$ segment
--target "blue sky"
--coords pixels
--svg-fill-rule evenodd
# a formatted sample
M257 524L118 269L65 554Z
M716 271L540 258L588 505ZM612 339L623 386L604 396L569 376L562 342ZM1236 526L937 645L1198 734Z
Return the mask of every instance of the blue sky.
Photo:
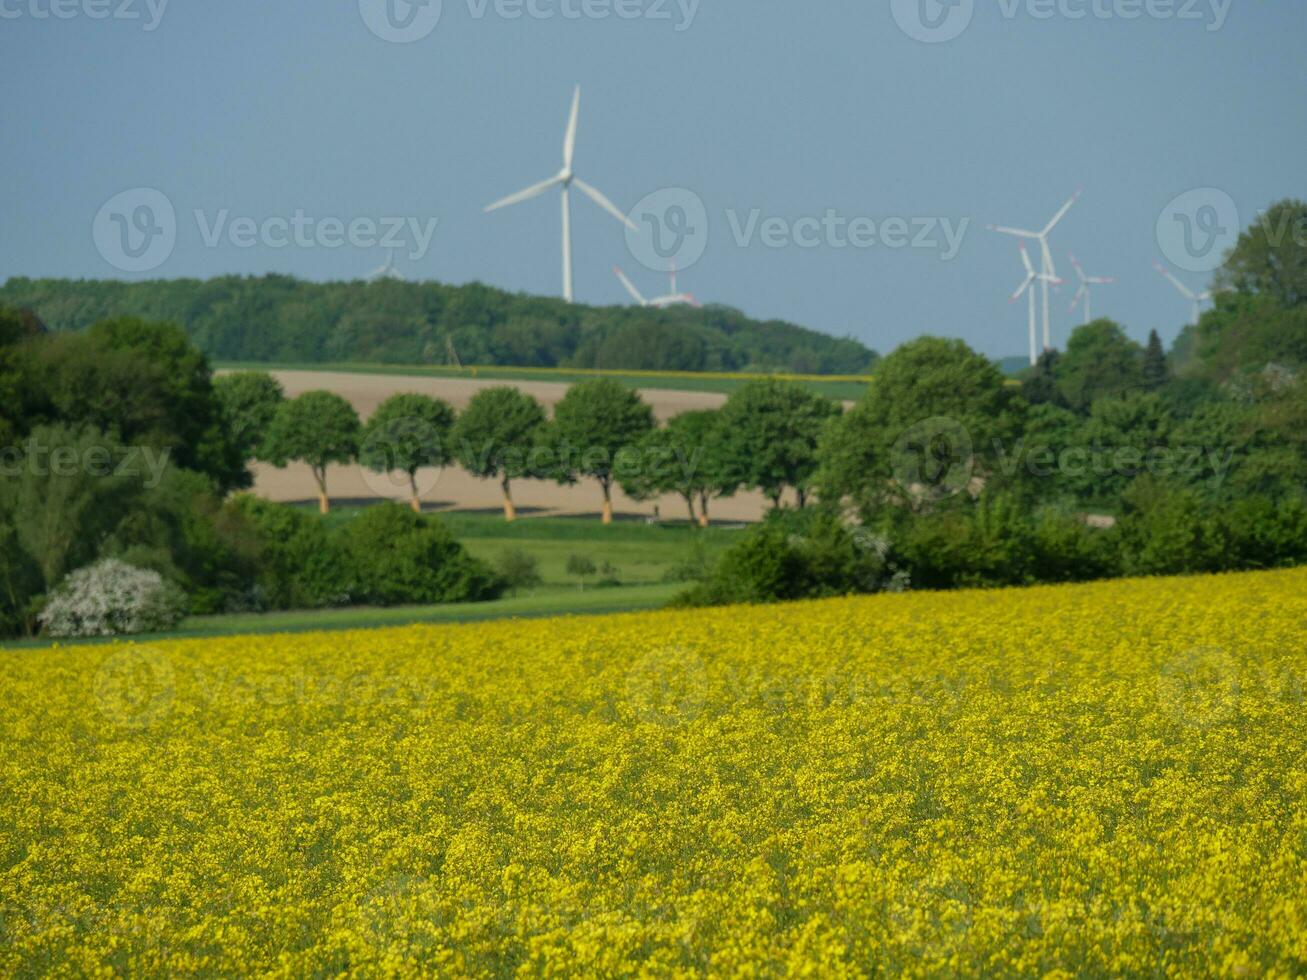
M1026 349L1025 307L1007 302L1023 275L1014 241L985 230L990 222L1039 228L1076 188L1085 194L1051 239L1060 274L1073 276L1066 254L1074 250L1089 273L1120 278L1094 296L1095 313L1116 317L1140 340L1155 326L1169 341L1187 319L1190 307L1151 268L1175 249L1157 230L1170 201L1197 188L1199 230L1222 228L1227 201L1245 223L1279 197L1307 197L1307 4L1230 0L983 0L862 2L753 0L474 0L444 0L439 11L397 3L383 22L385 0L343 0L337 3L165 0L0 0L0 105L7 179L0 185L0 275L138 278L284 272L319 280L362 276L385 261L382 248L336 247L332 234L279 248L278 222L408 218L397 266L408 276L550 294L561 291L557 194L486 216L485 204L557 172L572 86L583 85L576 170L626 210L665 188L686 188L704 205L706 249L680 282L702 299L856 338L884 352L922 332L960 337L994 357ZM92 232L108 201L135 187L157 190L176 211L175 243L157 268L130 274L107 261ZM587 303L627 302L611 268L620 263L649 295L666 283L632 254L618 222L579 196L573 203L577 298ZM1054 339L1060 346L1074 323L1067 287L1054 298ZM399 44L377 36L411 16L416 39ZM935 17L952 39L927 44L918 38ZM1196 288L1210 277L1169 264ZM417 243L433 218L438 222L425 254ZM859 243L849 242L849 222L862 222Z

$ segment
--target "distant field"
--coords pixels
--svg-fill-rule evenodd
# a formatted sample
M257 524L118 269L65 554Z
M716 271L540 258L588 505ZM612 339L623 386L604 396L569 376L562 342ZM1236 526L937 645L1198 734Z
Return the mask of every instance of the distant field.
M614 371L574 369L488 367L455 368L443 366L387 365L356 363L215 362L217 370L301 371L391 375L478 380L537 381L570 384L599 377L610 378L632 388L729 394L747 382L769 376L737 373ZM778 375L786 380L802 384L810 390L840 401L857 400L865 391L870 378L857 376Z

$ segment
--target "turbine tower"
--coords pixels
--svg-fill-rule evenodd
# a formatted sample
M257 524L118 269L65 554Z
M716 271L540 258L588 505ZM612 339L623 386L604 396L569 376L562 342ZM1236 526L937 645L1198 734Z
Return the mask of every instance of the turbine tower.
M676 277L674 267L671 274L671 292L665 296L649 299L645 298L626 275L621 268L614 266L614 272L619 280L638 305L649 308L663 309L684 304L698 308L701 304L691 294L678 292L676 286Z
M1111 284L1115 282L1115 278L1105 277L1087 276L1073 254L1070 254L1070 260L1080 281L1080 286L1069 308L1069 312L1073 312L1078 304L1083 300L1084 312L1084 323L1088 325L1091 321L1091 286Z
M1155 268L1165 278L1170 281L1179 292L1192 303L1193 323L1196 325L1200 321L1202 304L1209 302L1214 298L1210 290L1196 294L1170 272L1159 263L1154 263Z
M403 281L405 278L394 265L395 249L391 248L388 253L386 262L379 268L370 273L367 278L367 282L375 282L387 279Z
M1014 303L1024 294L1028 296L1030 361L1032 368L1038 363L1037 317L1035 291L1032 287L1037 280L1048 284L1060 284L1061 280L1049 276L1045 273L1037 272L1032 263L1025 242L1020 242L1019 247L1023 263L1027 274L1026 278L1009 301Z
M575 91L564 140L562 169L554 176L485 207L485 211L490 212L534 198L555 187L561 188L562 217L563 296L567 302L574 300L572 258L570 201L570 190L573 185L602 208L633 231L639 229L602 193L576 176L573 170L574 153L577 134L581 90L578 84Z
M1041 271L1041 279L1043 299L1043 328L1045 349L1051 349L1051 320L1049 286L1058 279L1048 241L1048 237L1077 201L1082 192L1078 190L1040 231L1029 231L1010 227L990 225L989 230L1021 238L1031 239L1039 242L1042 256Z

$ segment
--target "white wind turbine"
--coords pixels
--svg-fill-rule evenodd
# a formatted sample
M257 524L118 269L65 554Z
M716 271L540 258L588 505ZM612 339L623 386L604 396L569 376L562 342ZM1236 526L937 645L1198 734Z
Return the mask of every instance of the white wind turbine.
M1074 312L1076 306L1083 300L1084 312L1084 323L1088 325L1091 321L1091 286L1113 284L1116 280L1112 277L1087 276L1073 254L1070 254L1070 260L1080 281L1080 286L1068 310Z
M1031 261L1029 254L1024 242L1020 242L1019 246L1023 263L1027 274L1026 278L1018 289L1011 297L1010 302L1014 303L1024 294L1028 296L1030 360L1032 368L1038 363L1037 318L1035 292L1032 286L1037 280L1043 282L1046 286L1052 284L1060 284L1061 280L1042 272L1037 272Z
M678 292L675 268L671 269L671 290L669 294L664 296L650 299L645 298L626 275L621 268L615 266L613 271L636 303L643 307L663 309L668 307L680 305L689 305L697 308L701 305L692 294Z
M1211 291L1206 291L1196 294L1169 271L1158 263L1154 263L1155 268L1165 278L1170 281L1181 294L1192 303L1193 323L1197 324L1201 316L1201 308L1204 303L1210 302L1213 298Z
M577 131L581 90L578 84L575 91L564 141L563 166L557 175L487 206L484 211L489 212L534 198L555 187L561 188L562 218L563 293L565 300L573 302L573 284L570 203L570 190L573 185L602 208L632 230L638 230L632 221L597 189L574 175L573 162Z
M395 249L392 248L388 250L388 256L384 265L370 273L366 280L369 282L375 282L388 279L403 281L405 277L398 270L394 264Z
M1039 241L1042 256L1041 273L1042 278L1044 347L1051 350L1051 320L1049 286L1057 279L1057 275L1048 241L1048 237L1074 205L1082 192L1078 190L1053 217L1041 231L1035 232L1003 226L989 225L989 230L1022 238Z

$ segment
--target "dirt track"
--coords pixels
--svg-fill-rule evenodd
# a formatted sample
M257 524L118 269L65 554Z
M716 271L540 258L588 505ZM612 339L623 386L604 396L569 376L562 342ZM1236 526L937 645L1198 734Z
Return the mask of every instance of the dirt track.
M347 398L365 421L385 398L396 393L414 392L439 397L462 411L477 392L489 387L510 385L532 395L550 410L565 395L569 385L551 382L454 379L428 377L303 371L273 371L290 398L311 390L328 390ZM419 474L423 501L431 508L476 511L499 511L502 497L495 482L477 480L460 468L450 467L442 472L426 471ZM589 480L569 488L549 482L524 480L514 483L513 497L521 515L599 515L602 500L598 485ZM329 468L328 487L333 500L339 502L385 498L407 499L407 484L354 466ZM316 500L316 485L306 465L292 464L282 471L260 463L254 467L257 494L281 502ZM726 399L723 394L649 389L641 392L661 422L689 410L718 408ZM634 502L616 489L613 504L618 515L651 517L656 503L663 518L681 520L687 517L685 503L678 495L644 503ZM766 504L760 494L750 493L714 502L711 515L715 521L755 521L763 514Z

